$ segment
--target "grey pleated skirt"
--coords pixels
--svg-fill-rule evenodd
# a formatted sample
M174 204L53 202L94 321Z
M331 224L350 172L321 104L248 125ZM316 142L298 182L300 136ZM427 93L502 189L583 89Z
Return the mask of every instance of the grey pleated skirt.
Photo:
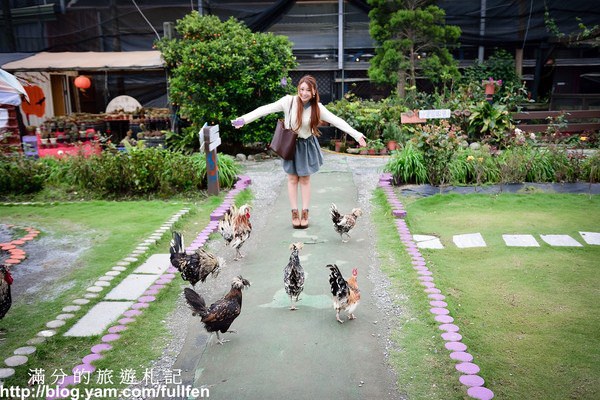
M283 168L286 173L301 176L309 176L319 171L320 167L323 163L323 158L319 143L315 136L311 136L305 140L300 138L297 140L294 160L283 160Z

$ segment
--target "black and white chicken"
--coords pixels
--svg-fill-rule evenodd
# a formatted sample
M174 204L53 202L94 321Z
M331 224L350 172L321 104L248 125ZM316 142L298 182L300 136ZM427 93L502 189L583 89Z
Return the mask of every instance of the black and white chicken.
M355 227L357 218L363 214L361 208L353 208L351 213L342 215L338 210L336 205L333 203L331 204L330 213L331 217L335 231L339 234L343 242L347 242L350 237L349 232L351 230ZM344 241L344 235L346 235L348 239Z
M304 288L305 273L300 263L299 252L303 247L303 243L299 242L290 244L290 250L292 250L288 263L284 269L284 284L286 292L290 298L291 303L290 310L297 310L295 304L299 299L299 297Z
M174 231L170 246L170 257L171 265L177 269L181 274L182 279L189 282L193 287L199 281L204 282L209 274L216 278L220 272L220 268L224 266L224 260L205 250L200 248L191 254L187 254L184 249L183 236L179 233Z
M250 285L250 282L241 276L233 277L230 291L221 299L213 303L207 308L205 301L201 295L189 288L184 288L184 293L187 303L193 311L192 315L196 315L200 316L207 332L216 332L218 343L222 345L226 340L220 338L219 332L224 333L229 332L236 333L236 330L229 330L230 326L241 313L242 303L242 289Z

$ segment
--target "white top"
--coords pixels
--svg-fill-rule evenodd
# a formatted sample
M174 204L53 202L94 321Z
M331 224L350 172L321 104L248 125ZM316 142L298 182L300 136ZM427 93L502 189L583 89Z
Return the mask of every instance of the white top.
M262 106L240 117L243 118L245 125L268 114L279 112L283 112L285 117L286 124L286 128L290 128L288 124L290 120L290 115L296 117L298 104L295 100L297 96L287 95L273 103ZM320 119L351 135L356 141L365 136L353 128L345 121L332 113L320 103L318 103L320 114ZM302 123L297 132L299 137L304 139L308 138L312 135L310 128L311 107L307 107L302 114ZM299 125L296 123L290 124L295 128Z

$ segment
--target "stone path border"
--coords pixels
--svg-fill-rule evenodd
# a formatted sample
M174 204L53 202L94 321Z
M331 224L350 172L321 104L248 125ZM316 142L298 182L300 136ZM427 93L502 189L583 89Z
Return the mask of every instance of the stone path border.
M404 219L407 211L397 197L392 185L392 174L385 173L380 175L379 186L384 192L388 202L392 207L392 214L396 217L395 222L401 241L410 255L413 267L416 271L421 285L425 287L424 291L430 301L430 313L434 315L434 320L439 324L438 328L442 331L441 336L445 342L445 348L450 351L450 358L456 362L455 368L463 374L459 377L460 383L467 387L467 395L472 398L482 400L491 400L495 394L489 389L484 387L485 380L478 375L480 369L478 365L472 362L474 357L466 351L467 347L462 341L462 336L458 333L460 329L454 322L454 318L450 316L450 312L446 307L445 297L435 285L433 274L426 266L426 262L419 249Z
M28 232L27 235L17 239L11 240L10 242L0 243L0 250L9 253L9 258L2 262L12 267L22 262L26 257L26 252L19 247L25 244L25 243L34 239L40 234L40 231L31 227L25 227L21 229L23 229ZM6 227L10 229L17 227L18 226L11 224L6 225Z
M14 367L26 364L28 360L27 355L34 353L36 349L35 345L41 344L49 337L56 335L56 329L64 324L75 315L70 313L78 310L92 298L99 297L99 293L109 286L112 279L128 269L125 267L134 262L147 251L150 245L155 243L184 215L188 213L190 209L181 209L137 248L136 252L125 258L103 276L98 279L95 284L87 289L83 299L77 299L73 301L74 305L67 306L62 309L63 313L57 315L55 319L45 324L49 329L39 331L35 337L27 341L27 346L18 348L13 353L14 355L3 361L7 368L0 367L0 385L3 379L9 378L15 374ZM141 296L122 314L123 318L119 319L117 324L110 327L99 343L92 346L89 354L83 357L80 364L72 368L73 375L66 376L58 386L62 388L77 384L82 374L95 372L96 368L91 364L96 360L103 358L103 353L114 348L110 343L120 339L119 333L127 329L127 324L133 322L155 299L155 295L175 278L176 269L170 266L166 273L160 276L148 290ZM225 196L223 203L211 213L209 224L200 232L196 238L186 250L193 251L204 245L210 234L217 231L218 224L225 212L235 202L235 197L251 183L250 176L240 175L233 188ZM66 391L61 391L61 397L46 397L47 400L69 397ZM29 235L37 236L39 231L28 228ZM7 251L14 249L7 244Z

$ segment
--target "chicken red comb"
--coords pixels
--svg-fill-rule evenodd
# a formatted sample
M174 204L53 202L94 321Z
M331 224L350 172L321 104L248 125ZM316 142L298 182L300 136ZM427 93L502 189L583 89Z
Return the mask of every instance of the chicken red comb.
M358 274L358 272L357 268L355 268L352 270L352 274L355 278Z

